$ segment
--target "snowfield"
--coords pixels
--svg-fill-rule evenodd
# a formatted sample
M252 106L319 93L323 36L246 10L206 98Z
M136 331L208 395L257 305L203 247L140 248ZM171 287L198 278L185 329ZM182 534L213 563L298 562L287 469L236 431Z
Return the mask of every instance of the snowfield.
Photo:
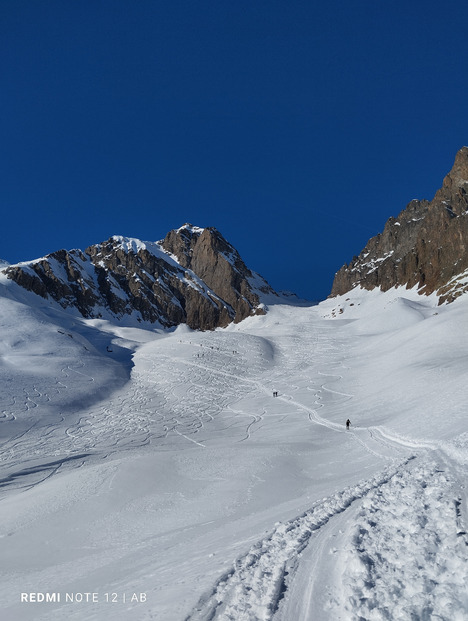
M468 373L468 298L440 308L435 297L423 297L401 288L384 293L359 291L312 306L270 305L268 313L213 332L193 332L183 326L172 332L77 318L3 280L0 284L0 377L2 381L0 416L0 618L5 621L113 620L118 621L266 621L468 620L468 572L467 497L468 439L465 391Z

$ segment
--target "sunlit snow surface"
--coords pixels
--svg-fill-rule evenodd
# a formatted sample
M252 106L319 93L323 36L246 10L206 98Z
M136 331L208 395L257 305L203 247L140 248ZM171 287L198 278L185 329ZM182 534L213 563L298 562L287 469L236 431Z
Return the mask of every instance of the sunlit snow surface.
M2 383L0 415L0 619L9 620L247 620L318 621L439 619L450 621L468 619L468 556L466 478L468 463L468 441L465 391L468 377L468 299L438 308L437 301L404 289L371 293L359 291L312 307L270 306L268 314L213 332L197 333L182 327L171 333L116 327L102 321L87 322L50 309L43 299L31 308L32 294L18 302L18 289L11 284L0 298L0 376ZM21 603L21 593L60 594L60 603ZM65 602L67 594L98 601Z

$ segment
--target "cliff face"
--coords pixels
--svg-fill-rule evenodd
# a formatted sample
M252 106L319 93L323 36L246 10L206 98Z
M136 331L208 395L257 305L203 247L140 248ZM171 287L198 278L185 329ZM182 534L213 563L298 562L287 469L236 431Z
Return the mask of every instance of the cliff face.
M418 287L420 293L427 294L435 292L440 296L440 302L451 301L467 289L463 282L468 265L468 147L463 147L457 154L453 168L445 178L441 189L437 191L432 201L413 201L396 217L388 220L382 233L371 239L359 255L337 272L332 289L331 296L344 294L358 285L366 289L380 288L385 291L395 286Z
M84 252L77 250L60 250L38 260L6 267L4 273L22 287L44 298L53 300L64 308L76 309L84 318L106 317L117 320L131 315L141 322L159 323L166 328L185 323L193 329L211 329L240 321L250 315L264 312L259 296L262 292L275 294L266 282L247 268L237 252L215 228L201 229L187 224L177 230L171 231L162 242L155 243L115 236L105 242L88 247Z
M274 293L266 281L260 282L259 290L254 290L253 280L258 277L249 270L234 247L226 241L215 228L197 229L193 228L176 231L170 231L161 243L162 248L176 257L180 265L191 270L217 295L224 300L234 310L237 321L246 317L260 304L259 293Z

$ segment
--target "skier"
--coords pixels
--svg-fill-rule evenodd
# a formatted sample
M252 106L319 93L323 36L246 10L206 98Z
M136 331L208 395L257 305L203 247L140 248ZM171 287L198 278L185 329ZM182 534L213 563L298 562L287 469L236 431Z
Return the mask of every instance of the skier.
M346 428L348 431L351 423L349 419L347 419L346 424Z

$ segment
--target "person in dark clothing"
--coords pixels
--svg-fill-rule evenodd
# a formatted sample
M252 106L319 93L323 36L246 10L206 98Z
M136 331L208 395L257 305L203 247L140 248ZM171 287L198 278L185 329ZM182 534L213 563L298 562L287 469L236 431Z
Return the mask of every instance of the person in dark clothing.
M346 424L346 429L348 430L350 426L351 423L349 419L347 419Z

